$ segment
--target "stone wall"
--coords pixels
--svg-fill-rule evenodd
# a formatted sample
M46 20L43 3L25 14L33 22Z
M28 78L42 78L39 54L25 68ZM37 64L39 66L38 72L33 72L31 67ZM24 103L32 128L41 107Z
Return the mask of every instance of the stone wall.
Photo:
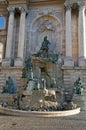
M86 68L81 68L77 67L73 68L63 68L65 67L62 68L63 74L63 78L65 86L69 88L73 88L73 85L76 80L80 77L82 81L84 88L85 90L86 88Z

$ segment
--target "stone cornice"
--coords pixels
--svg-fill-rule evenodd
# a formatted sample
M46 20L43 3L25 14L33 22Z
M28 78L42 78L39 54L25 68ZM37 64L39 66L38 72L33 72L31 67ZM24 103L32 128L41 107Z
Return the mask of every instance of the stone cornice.
M29 0L31 2L47 2L48 1L48 2L53 0Z
M16 4L14 3L19 4L28 4L29 2L29 0L8 0L9 4Z

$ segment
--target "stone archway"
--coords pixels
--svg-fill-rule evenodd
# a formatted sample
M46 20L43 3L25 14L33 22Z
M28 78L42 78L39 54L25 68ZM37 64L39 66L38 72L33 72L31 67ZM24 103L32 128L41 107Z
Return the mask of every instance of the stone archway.
M56 18L53 16L44 15L34 20L34 22L32 24L30 31L29 47L30 53L37 53L39 51L42 44L42 42L45 36L47 36L49 41L51 42L50 46L49 47L50 51L52 51L54 53L62 52L62 31L61 33L62 27L61 22Z

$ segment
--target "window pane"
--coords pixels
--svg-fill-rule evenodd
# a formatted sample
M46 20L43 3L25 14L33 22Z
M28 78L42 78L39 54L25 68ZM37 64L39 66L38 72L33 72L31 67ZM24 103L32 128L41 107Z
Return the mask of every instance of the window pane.
M4 17L0 17L0 29L5 29L5 18Z

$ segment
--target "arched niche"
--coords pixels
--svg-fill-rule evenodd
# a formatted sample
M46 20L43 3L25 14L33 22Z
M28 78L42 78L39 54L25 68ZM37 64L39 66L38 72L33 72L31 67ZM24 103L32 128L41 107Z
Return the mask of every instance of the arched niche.
M46 15L42 15L44 16L39 17L33 21L32 25L31 26L30 31L29 46L29 52L32 53L36 53L40 50L44 37L47 36L49 41L51 42L49 43L51 43L49 47L50 51L54 52L55 53L61 52L62 50L62 25L59 19L55 18L57 17Z

